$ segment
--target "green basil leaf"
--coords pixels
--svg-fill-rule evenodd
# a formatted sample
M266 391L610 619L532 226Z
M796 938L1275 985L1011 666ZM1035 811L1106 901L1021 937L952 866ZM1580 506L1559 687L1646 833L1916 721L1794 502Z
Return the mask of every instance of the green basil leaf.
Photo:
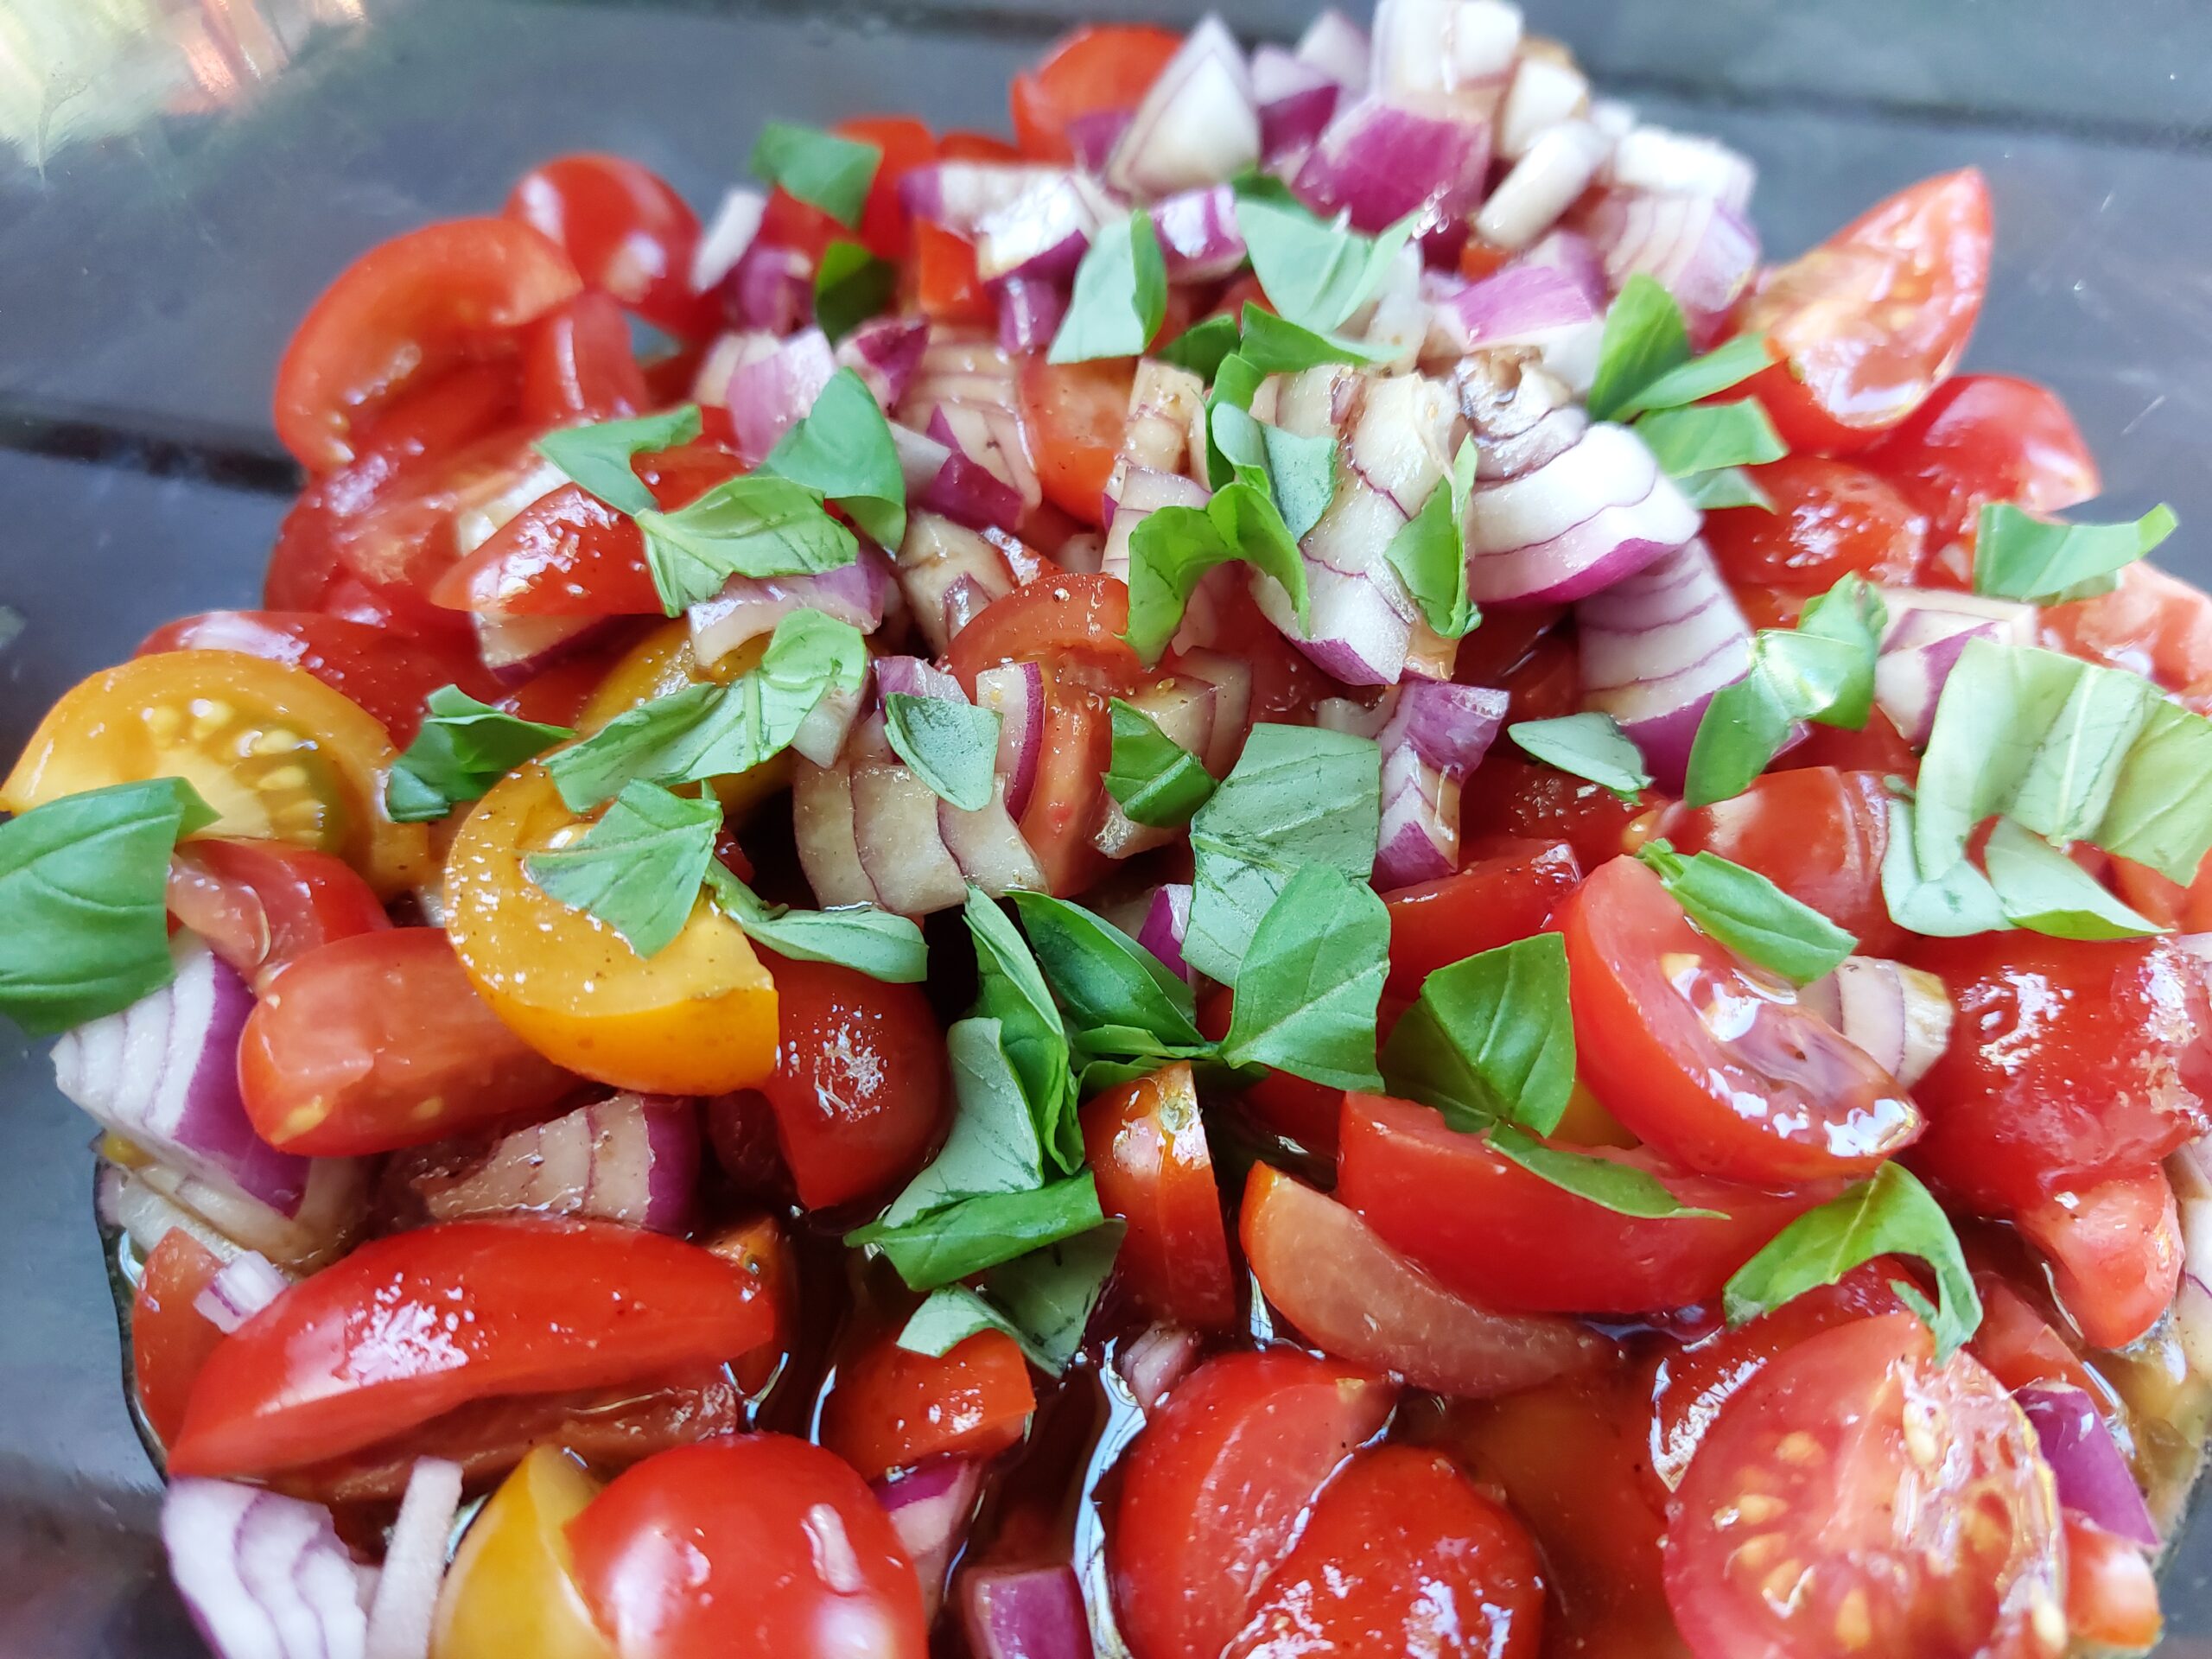
M1639 395L1691 359L1688 330L1678 305L1666 289L1649 274L1639 272L1630 276L1607 311L1601 338L1599 361L1586 404L1592 419L1610 420L1636 406Z
M1761 464L1780 459L1789 452L1762 406L1754 398L1650 411L1638 417L1632 429L1649 448L1667 476L1677 479L1722 468Z
M854 532L826 513L821 496L796 482L762 472L730 478L673 512L646 511L633 515L644 536L646 561L668 615L715 595L732 575L760 578L819 573L852 563L859 554Z
M1568 998L1568 968L1562 938L1548 932L1510 943L1432 971L1382 1049L1382 1070L1389 1092L1435 1107L1453 1128L1471 1133L1507 1120L1542 1135L1554 1132L1566 1109L1575 1080L1576 1046Z
M1248 412L1267 376L1240 352L1224 359L1218 365L1204 408L1208 487L1218 490L1236 477L1235 465L1221 451L1213 434L1217 410L1227 405Z
M2107 810L2129 749L2148 720L2157 693L2146 680L2116 670L2077 674L2065 699L2012 790L2007 808L2012 817L2041 834L2068 842L2094 836Z
M1379 349L1333 334L1306 327L1249 302L1243 308L1241 342L1236 355L1261 376L1294 373L1334 362L1364 366L1380 356Z
M785 478L837 503L880 546L895 550L904 538L906 518L906 481L887 419L864 381L849 367L833 373L809 413L785 433L762 464L762 471Z
M1072 1172L1082 1163L1083 1146L1077 1122L1069 1036L1060 1012L1028 944L995 900L971 886L963 912L975 946L979 984L975 1013L999 1022L1006 1050L1028 1102L1039 1141L1064 1171Z
M1175 634L1192 590L1210 570L1240 558L1277 581L1290 595L1303 626L1310 620L1310 601L1303 563L1270 490L1243 481L1233 481L1218 489L1205 508L1171 506L1157 509L1140 521L1130 537L1129 623L1124 638L1146 662L1154 661Z
M1777 510L1773 500L1749 474L1739 467L1722 467L1676 480L1677 486L1689 504L1703 512L1740 507L1755 507L1770 513Z
M478 798L506 772L575 734L568 728L525 721L475 699L449 684L430 693L426 702L428 713L413 741L390 769L385 791L386 814L397 823L428 822L446 817L456 804Z
M1458 639L1471 631L1482 619L1468 596L1463 514L1473 486L1477 456L1473 438L1464 440L1449 475L1433 488L1421 508L1397 531L1385 550L1385 557L1402 582L1429 628L1446 639Z
M1194 968L1233 986L1255 931L1300 867L1318 862L1353 879L1365 880L1372 870L1380 825L1380 752L1372 740L1325 730L1264 723L1255 727L1236 766L1192 820L1191 836L1197 875L1184 956Z
M1498 1154L1552 1185L1613 1212L1643 1219L1710 1218L1726 1219L1726 1213L1683 1205L1657 1179L1641 1169L1597 1154L1554 1147L1503 1122L1485 1130L1485 1140Z
M0 1010L28 1033L42 1036L118 1012L170 982L175 974L167 925L166 895L171 852L181 837L215 822L215 814L182 779L162 777L101 787L48 801L0 825Z
M960 1280L1052 1243L1099 1228L1104 1222L1091 1172L1086 1171L1036 1190L992 1194L969 1198L899 1224L879 1220L845 1236L849 1247L872 1246L885 1255L911 1289L927 1290Z
M814 278L814 308L817 323L832 343L837 342L860 324L892 308L899 277L899 265L878 257L860 244L840 238L830 241L823 251Z
M2124 760L2094 841L2105 850L2149 866L2185 885L2191 881L2212 843L2212 721L2161 699L2152 705L2148 717Z
M2179 521L2171 508L2162 504L2133 523L2112 524L2070 524L2038 518L2009 504L1989 504L1980 510L1974 550L1974 592L2014 600L2055 602L2112 591L2121 569L2152 551L2172 534Z
M1304 437L1268 423L1260 423L1274 494L1292 541L1300 541L1326 512L1334 499L1337 443L1333 437Z
M525 873L543 891L563 904L584 911L614 929L640 957L652 957L681 933L700 895L723 816L718 801L686 799L641 781L626 785L602 817L575 842L560 849L531 854L524 861Z
M856 228L883 155L879 146L796 124L772 121L766 124L752 152L748 167L755 177L827 213L849 228Z
M1902 799L1892 799L1888 805L1888 839L1880 874L1885 906L1892 920L1905 930L1928 937L1958 938L2008 927L2002 904L1986 877L1962 855L1935 873L1923 870L1917 860L1914 807Z
M1144 354L1165 318L1167 286L1164 261L1150 215L1141 208L1124 219L1103 227L1093 238L1076 273L1069 307L1047 353L1047 360L1054 365Z
M1916 1256L1934 1269L1942 1297L1941 1313L1932 1324L1940 1360L1947 1360L1976 1332L1983 1312L1970 1270L1948 1216L1923 1185L1902 1165L1892 1161L1831 1202L1803 1214L1787 1226L1730 1279L1723 1294L1729 1325L1738 1327L1814 1289L1835 1283L1864 1262L1893 1253Z
M697 439L702 430L700 410L694 403L663 413L559 429L546 432L534 442L536 449L573 482L617 510L633 515L654 508L654 497L631 467L635 454L664 450Z
M1673 409L1694 404L1738 385L1766 368L1774 359L1770 346L1764 335L1738 335L1707 353L1651 378L1610 411L1608 418L1624 418L1645 411ZM1662 320L1655 325L1662 351L1667 330Z
M786 748L806 718L828 694L858 696L868 660L865 639L856 627L819 612L803 609L779 621L760 664L729 685L702 684L653 699L619 715L595 734L547 757L545 766L569 809L580 812L614 796L633 780L671 785L747 772Z
M1105 789L1132 822L1153 827L1181 828L1213 792L1214 782L1197 757L1166 736L1150 715L1119 696L1110 699L1112 740L1110 762L1103 779Z
M1052 1376L1061 1375L1077 1351L1103 1292L1125 1229L1120 1221L1109 1221L1106 1225L1007 1262L987 1274L984 1294L957 1284L934 1290L912 1316L896 1340L910 1351L940 1357L970 1337L994 1329L1013 1338L1031 1362Z
M886 734L893 751L936 795L963 810L976 811L988 805L993 797L1001 716L996 712L951 699L892 693L884 698Z
M927 947L919 926L910 918L871 905L854 905L816 912L766 904L720 862L710 861L706 873L707 884L719 907L753 940L785 957L842 965L887 983L921 983L927 979Z
M1700 928L1738 956L1802 986L1826 975L1853 950L1857 940L1821 912L1785 893L1764 875L1706 850L1685 859L1662 838L1645 844L1636 855L1658 875L1667 890Z
M994 1019L973 1017L956 1022L946 1032L946 1046L957 1109L944 1146L884 1211L880 1223L896 1227L976 1197L1031 1192L1046 1185L1045 1153L1022 1083L1006 1049L1002 1026Z
M1507 728L1507 736L1534 760L1605 787L1624 800L1633 800L1652 784L1639 749L1609 714L1592 710L1573 715L1516 722Z
M1241 333L1235 317L1219 314L1197 322L1155 353L1160 359L1197 373L1204 382L1212 383L1224 360L1237 350Z
M1389 966L1389 914L1370 887L1321 863L1300 868L1255 927L1236 985L1231 1022L1220 1053L1230 1065L1265 1065L1331 1088L1374 1090L1382 1081L1376 1065L1376 1010Z
M1236 201L1236 219L1262 289L1279 316L1303 328L1323 334L1341 327L1375 292L1411 236L1413 219L1401 220L1371 239L1336 224L1324 223L1303 207L1246 194Z
M1205 1043L1196 1025L1193 994L1188 983L1122 931L1083 907L1045 893L1017 891L1007 895L1021 918L1043 978L1076 1025L1076 1040L1094 1052L1128 1054L1135 1048L1128 1037L1140 1033L1159 1046L1149 1051L1163 1055ZM1089 1039L1109 1029L1118 1037L1103 1048Z
M2010 818L1999 819L1983 852L1986 874L2006 919L2018 928L2071 939L2103 940L2150 936L2167 931L2124 904L2064 853Z
M1805 719L1853 730L1862 729L1873 709L1873 671L1887 623L1886 606L1878 590L1858 575L1848 575L1806 606L1794 631L1799 640L1824 639L1839 649L1827 660L1834 666L1821 677L1803 677L1810 690L1802 701Z

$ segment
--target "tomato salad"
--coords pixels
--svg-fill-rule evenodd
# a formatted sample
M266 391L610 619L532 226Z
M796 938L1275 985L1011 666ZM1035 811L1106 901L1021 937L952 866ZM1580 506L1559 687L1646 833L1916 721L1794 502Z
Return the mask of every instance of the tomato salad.
M0 1010L54 1045L60 1089L99 1122L99 1213L124 1280L133 1406L169 1480L162 1526L177 1586L221 1659L1288 1659L1289 1655L2024 1659L2151 1646L2161 1623L2153 1571L2212 1416L2212 601L2144 562L2173 521L2069 522L2099 474L2059 399L2026 381L1956 372L1989 276L1991 203L1971 169L1911 186L1789 264L1762 263L1744 156L1611 104L1502 0L1383 0L1370 33L1330 12L1292 50L1135 26L1079 29L1013 83L1012 142L891 116L764 129L751 169L708 222L645 168L601 154L547 162L495 213L402 234L340 274L283 354L274 416L307 480L277 538L262 608L184 618L60 700L0 790Z

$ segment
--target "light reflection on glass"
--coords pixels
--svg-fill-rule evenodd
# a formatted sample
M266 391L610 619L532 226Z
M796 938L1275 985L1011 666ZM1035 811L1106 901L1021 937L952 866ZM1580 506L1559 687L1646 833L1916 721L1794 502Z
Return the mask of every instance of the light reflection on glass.
M125 135L157 115L193 116L232 106L283 73L320 29L353 27L365 22L368 0L0 0L0 142L37 168L70 144Z

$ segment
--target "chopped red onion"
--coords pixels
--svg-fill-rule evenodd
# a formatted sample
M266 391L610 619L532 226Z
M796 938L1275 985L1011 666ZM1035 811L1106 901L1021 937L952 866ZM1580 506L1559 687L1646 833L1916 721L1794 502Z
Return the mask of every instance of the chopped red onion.
M1853 956L1844 960L1833 972L1800 992L1803 1002L1908 1089L1916 1084L1941 1057L1948 1043L1954 1016L1954 1007L1940 977L1888 959ZM1713 804L1716 830L1738 811L1747 810L1745 797Z
M2015 1391L2014 1399L2034 1428L2044 1459L2050 1467L2061 1504L2110 1534L2151 1549L2158 1547L2159 1538L2143 1496L2109 1427L2091 1396L2078 1388L2059 1383L2035 1382Z
M976 677L976 703L1001 715L1001 731L996 770L1006 780L1005 807L1018 817L1027 804L1043 744L1044 699L1041 667L1033 662L1000 665L981 671Z
M995 335L933 327L915 378L900 401L896 418L918 430L928 426L932 412L940 403L977 404L1012 410L1018 402L1014 360L998 346Z
M1493 246L1516 251L1530 245L1551 228L1591 184L1611 149L1610 141L1587 122L1569 119L1540 133L1479 209L1473 223L1477 233Z
M859 323L835 348L835 360L839 366L855 369L884 410L894 408L906 395L919 369L929 342L931 326L925 318L916 316L880 316Z
M1168 278L1175 283L1207 281L1230 276L1243 263L1248 251L1236 217L1234 193L1229 184L1222 183L1182 192L1160 200L1151 210Z
M948 1575L964 1543L975 1514L982 1472L975 1459L954 1456L937 1458L914 1469L875 1481L872 1486L920 1580L925 1622L933 1622L943 1601Z
M1976 638L2005 645L2028 645L2035 642L2038 613L2035 607L2015 601L1938 590L1885 589L1889 620L1875 669L1875 701L1910 745L1922 747L1931 734L1937 700L1967 644Z
M1190 883L1164 883L1154 890L1135 936L1136 941L1179 976L1190 981L1194 975L1183 954L1183 941L1186 934L1193 890Z
M824 692L792 734L790 747L795 753L817 764L834 764L861 710L859 693L833 686Z
M1251 78L1260 124L1262 160L1268 163L1302 151L1317 139L1334 111L1344 90L1341 83L1323 69L1279 47L1265 44L1255 50L1251 62Z
M897 555L897 577L910 612L933 652L942 655L949 649L952 638L946 626L946 592L963 578L970 578L983 593L995 599L1012 591L1015 584L1003 555L979 533L937 513L918 510L909 514L907 533Z
M1608 278L1616 291L1634 273L1649 274L1681 307L1693 343L1701 348L1717 340L1758 268L1759 242L1749 223L1726 203L1712 197L1661 194L1615 189L1605 195L1588 220L1591 236L1604 253Z
M1026 508L1033 509L1042 501L1042 489L1029 458L1026 438L1018 417L1009 406L948 400L938 404L925 429L929 435L974 461L1014 490Z
M237 1077L239 1036L256 1001L243 980L194 935L180 931L169 943L175 974L171 982L118 1013L85 1023L63 1034L52 1049L56 1084L61 1093L108 1129L152 1158L213 1185L236 1192L288 1219L299 1216L308 1187L311 1160L273 1149L256 1133L244 1109Z
M1522 37L1522 20L1519 8L1503 0L1382 0L1376 9L1372 56L1373 89L1387 97L1449 96L1482 117L1492 114L1514 66Z
M1367 92L1371 79L1373 48L1368 33L1334 7L1325 9L1312 20L1294 52L1299 60L1317 69L1355 96Z
M240 1246L196 1214L173 1203L120 1167L104 1160L98 1164L95 1179L95 1213L101 1226L125 1233L141 1259L150 1254L168 1231L180 1229L226 1262L242 1253Z
M706 405L721 406L727 404L730 378L740 367L774 354L780 343L778 337L759 328L722 333L713 341L694 372L692 388L693 400Z
M1522 477L1477 485L1465 515L1471 596L1478 604L1535 605L1582 598L1623 580L1692 540L1700 517L1663 473L1643 441L1624 426L1602 423L1591 425L1573 447Z
M703 230L694 252L690 276L691 289L699 294L715 289L731 273L754 243L765 215L767 198L764 192L749 187L737 187L727 191L714 216Z
M1166 737L1195 755L1204 755L1210 747L1215 710L1216 692L1211 683L1194 676L1166 675L1131 693L1127 701L1150 717ZM1180 838L1179 830L1136 823L1109 798L1093 842L1099 851L1111 858L1123 859Z
M1008 276L994 286L998 317L998 337L1002 348L1014 353L1039 352L1049 346L1066 314L1070 297L1058 283L1037 278Z
M964 404L944 404L932 410L927 437L947 451L945 462L917 499L917 505L977 531L995 529L1015 531L1027 504L1021 488L1010 479L1013 461L983 416Z
M134 1183L167 1203L197 1217L238 1247L253 1249L287 1268L312 1268L338 1254L359 1228L366 1206L366 1160L320 1158L310 1160L306 1192L295 1216L287 1216L242 1193L229 1182L213 1183L162 1164L144 1165L132 1173Z
M756 462L767 455L779 438L809 412L838 366L826 336L817 328L809 328L785 341L774 353L739 367L732 375L726 397L738 449L745 457Z
M384 1560L368 1609L365 1659L428 1659L435 1611L448 1560L448 1545L462 1494L462 1465L444 1459L422 1458L415 1461L386 1547Z
M1182 474L1195 443L1198 468L1204 461L1203 423L1205 417L1205 387L1195 372L1148 358L1139 362L1133 382L1119 463L1106 492L1109 521L1112 508L1122 499L1122 480L1129 467L1140 467L1163 474ZM1192 468L1200 482L1204 474Z
M1112 514L1100 567L1103 573L1127 581L1130 567L1130 538L1137 524L1155 511L1165 506L1204 507L1211 497L1207 489L1179 474L1156 471L1142 467L1131 467L1122 470L1116 493L1118 499Z
M1090 1659L1094 1650L1081 1589L1071 1567L1058 1564L1040 1567L970 1568L963 1573L959 1584L963 1625L973 1659Z
M1442 879L1457 869L1460 809L1459 782L1427 763L1411 745L1402 745L1384 750L1381 771L1382 805L1380 840L1373 873L1377 887L1392 889Z
M1535 347L1546 368L1570 388L1586 388L1594 372L1603 328L1603 308L1567 273L1548 266L1513 264L1471 284L1457 277L1432 273L1425 283L1432 302L1422 356L1428 361L1459 359L1476 351L1512 347Z
M1711 197L1740 215L1748 207L1756 180L1756 168L1748 158L1709 137L1683 134L1662 128L1631 124L1626 130L1616 134L1617 143L1606 170L1609 182L1626 189Z
M1588 105L1590 86L1586 78L1571 63L1536 55L1522 55L1517 63L1497 122L1497 147L1499 155L1510 161L1521 160L1545 131L1583 115Z
M1582 601L1575 611L1585 704L1611 715L1643 753L1646 766L1661 788L1679 794L1699 721L1715 692L1746 674L1751 661L1751 632L1704 543L1696 540Z
M359 1575L325 1507L239 1483L184 1477L171 1480L162 1505L161 1532L173 1580L198 1630L219 1659L365 1659L367 1621L361 1604Z
M804 760L794 767L792 791L795 842L801 867L819 906L825 909L858 904L878 905L882 902L861 864L857 844L850 770L843 761L827 766Z
M457 1173L418 1173L410 1182L432 1219L439 1222L513 1212L537 1212L610 1221L657 1231L681 1232L691 1217L699 1167L699 1134L696 1107L689 1099L623 1093L517 1131L495 1142L478 1160Z
M1431 112L1370 97L1338 111L1299 171L1292 187L1306 204L1325 215L1344 211L1355 228L1371 235L1412 214L1418 236L1456 233L1484 194L1490 156L1490 127L1483 118L1448 110Z
M1563 380L1516 352L1478 351L1461 359L1452 375L1460 412L1478 442L1477 478L1487 481L1519 477L1535 471L1574 448L1589 428L1588 417Z
M1094 234L1116 214L1116 205L1092 181L1071 169L1025 162L954 162L934 163L906 173L900 181L901 198L918 216L974 243L978 276L986 282L1014 276L1060 283L1071 277Z
M1007 781L1003 776L994 779L992 800L983 808L968 811L940 799L938 812L939 835L965 880L995 898L1016 890L1043 891L1048 883L1040 865L1007 807Z
M883 556L871 546L863 546L853 563L817 574L765 578L733 576L715 596L690 607L686 613L694 658L709 669L750 640L771 633L784 618L802 610L819 612L870 633L880 626L893 579Z
M1396 747L1409 747L1427 764L1449 777L1464 779L1481 765L1507 713L1508 694L1494 688L1413 680L1400 687L1388 719L1376 737L1385 753Z
M1088 174L1102 173L1129 124L1134 113L1133 108L1085 111L1069 121L1065 130L1077 165Z
M1252 674L1249 662L1240 656L1216 650L1179 648L1175 660L1178 671L1208 681L1215 689L1214 722L1207 752L1200 757L1207 770L1217 778L1225 777L1233 767L1250 728Z
M899 695L964 703L969 701L956 677L922 658L908 655L887 655L875 658L874 670L878 689L884 696Z
M851 770L854 835L861 866L884 907L912 917L959 906L966 897L966 879L941 833L938 795L906 766L894 760L873 721L855 734L856 745L872 729L875 736L861 752L865 754L880 745L883 759L856 760Z
M1198 22L1140 103L1105 171L1109 183L1133 195L1150 200L1227 181L1260 162L1261 133L1253 87L1243 53L1222 22L1210 14Z
M1551 269L1560 272L1586 295L1594 307L1602 309L1609 290L1602 257L1587 236L1574 229L1555 228L1512 261L1514 266Z
M226 1262L194 1299L194 1308L226 1335L234 1332L276 1300L290 1283L284 1274L256 1251L243 1250Z
M720 287L724 314L737 327L761 329L779 337L792 334L806 326L813 315L815 258L803 251L761 243L756 239L744 252Z

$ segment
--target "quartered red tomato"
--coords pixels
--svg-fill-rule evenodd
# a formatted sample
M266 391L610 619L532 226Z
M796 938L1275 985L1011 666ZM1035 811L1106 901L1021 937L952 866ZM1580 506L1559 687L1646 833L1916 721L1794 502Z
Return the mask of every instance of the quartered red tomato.
M2044 609L2041 616L2045 643L2082 658L2143 674L2167 690L2185 694L2190 706L2201 709L2212 689L2212 596L2139 560L2124 568L2113 592Z
M274 410L278 437L312 474L326 474L358 458L358 437L401 393L430 385L439 375L472 361L512 355L518 330L574 296L582 285L562 249L529 226L505 219L467 219L429 226L381 244L348 268L317 301L295 333L277 372Z
M1116 1260L1116 1271L1146 1308L1157 1317L1200 1327L1226 1326L1236 1318L1236 1304L1218 1192L1191 1067L1179 1061L1092 1099L1082 1109L1086 1159L1096 1179L1100 1205L1108 1216L1121 1217L1128 1226Z
M206 940L220 959L261 990L289 963L334 940L388 930L392 924L373 890L344 862L328 855L272 841L202 837L181 843L172 857L167 906L181 925Z
M612 1223L513 1217L441 1224L372 1241L284 1292L219 1346L201 1370L170 1460L174 1473L230 1476L269 1473L369 1446L472 1400L602 1387L737 1357L767 1338L772 1316L756 1283L696 1245Z
M1905 936L1891 920L1880 887L1881 865L1888 846L1888 792L1880 773L1808 767L1764 774L1740 794L1702 808L1675 807L1661 818L1657 830L1685 855L1706 850L1752 869L1854 935L1860 955L1891 956Z
M1624 801L1605 787L1560 771L1493 750L1462 790L1462 842L1472 846L1486 837L1567 842L1582 868L1589 871L1642 843L1649 823L1638 823L1666 804L1664 798L1649 790L1636 800Z
M2163 1170L2155 1165L2075 1192L2057 1192L2017 1213L2018 1230L2050 1259L2057 1300L2088 1344L2100 1349L2121 1349L2147 1332L2173 1302L2184 1262L2177 1200Z
M1980 172L1969 168L1926 180L1880 204L1800 259L1769 273L1741 315L1745 332L1765 332L1782 359L1748 382L1793 449L1848 454L1910 416L1955 365L1978 315L1987 282L1993 237L1988 191Z
M2065 1562L2057 1503L2030 1426L1999 1383L1964 1352L1938 1365L1928 1330L1910 1314L1858 1320L1814 1338L1774 1361L1723 1409L1678 1490L1666 1541L1668 1599L1696 1659L1843 1659L1856 1654L1909 1654L1927 1659L2056 1659L2066 1649Z
M1912 1101L1881 1068L1801 1003L1787 983L1753 975L1691 925L1654 873L1637 861L1621 857L1599 868L1563 905L1552 925L1566 938L1580 1071L1600 1100L1629 1129L1687 1166L1724 1179L1771 1185L1866 1175L1918 1137L1923 1124Z
M1910 960L1942 977L1956 1008L1948 1047L1914 1090L1928 1117L1928 1132L1908 1160L1946 1192L1986 1214L2005 1215L2030 1209L2049 1195L2141 1171L2205 1131L2212 1089L2212 1039L2204 981L2196 962L2165 939L2077 943L2022 931L1951 940L1915 940Z
M524 333L521 347L521 411L525 423L534 429L614 419L636 414L648 407L652 397L632 347L628 321L617 303L604 294L587 292L531 325Z
M147 1422L165 1445L176 1440L197 1376L226 1334L194 1306L195 1299L215 1279L224 1263L183 1227L172 1227L147 1255L132 1303L130 1325L132 1378L138 1403Z
M1062 40L1036 68L1014 77L1010 93L1014 126L1021 154L1033 160L1064 162L1076 159L1079 140L1087 152L1096 157L1104 148L1097 140L1113 136L1105 124L1134 110L1182 43L1180 35L1156 27L1084 26Z
M1445 965L1536 933L1582 874L1571 845L1564 842L1501 838L1469 850L1479 854L1452 877L1382 894L1390 919L1390 970L1387 990L1408 1000L1417 995L1427 975Z
M942 1455L988 1460L1020 1440L1035 1405L1027 1361L1011 1337L993 1329L969 1337L940 1356L912 1352L887 1334L869 1341L841 1360L819 1421L820 1440L871 1481Z
M1877 584L1910 583L1920 565L1928 521L1891 483L1862 466L1804 454L1748 469L1773 503L1773 512L1752 505L1711 511L1706 514L1704 534L1724 576L1733 587L1780 590L1807 595L1825 592L1847 575L1859 575Z
M1105 523L1104 495L1122 445L1135 368L1128 359L1057 365L1039 355L1024 362L1019 382L1022 424L1034 458L1039 480L1048 501L1084 524L1097 526Z
M531 170L517 183L505 205L505 216L530 226L562 248L584 283L671 334L685 337L712 331L717 321L691 288L691 270L700 237L700 225L691 209L658 175L633 162L612 155L583 153L554 158Z

